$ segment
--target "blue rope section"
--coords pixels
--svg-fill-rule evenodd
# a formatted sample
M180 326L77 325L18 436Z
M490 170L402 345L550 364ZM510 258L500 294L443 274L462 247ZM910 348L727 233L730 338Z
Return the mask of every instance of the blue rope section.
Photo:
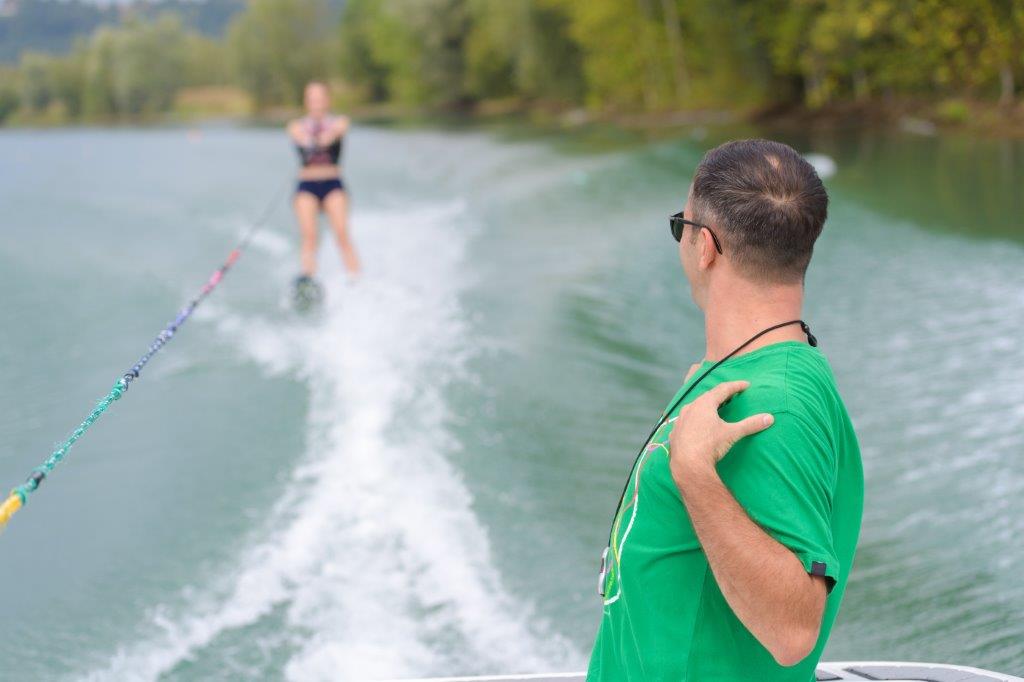
M258 219L250 224L242 238L223 263L210 277L197 296L181 309L175 318L160 332L137 362L117 380L106 396L101 399L90 413L63 443L39 466L34 469L25 482L11 490L9 497L0 507L0 528L4 525L19 508L27 503L29 495L35 491L50 472L63 461L70 449L115 401L121 398L134 380L138 379L142 370L154 355L168 342L202 302L216 287L242 254L256 233L270 218L276 205L283 195L283 191L274 195Z

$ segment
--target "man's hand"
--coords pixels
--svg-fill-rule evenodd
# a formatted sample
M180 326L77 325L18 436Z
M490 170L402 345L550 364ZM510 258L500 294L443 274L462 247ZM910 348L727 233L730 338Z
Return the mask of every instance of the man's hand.
M758 414L734 423L725 422L717 415L720 405L750 385L745 380L720 384L681 409L670 436L670 468L691 522L722 594L737 617L782 666L792 666L803 660L813 649L818 638L827 597L825 578L808 575L796 554L773 538L750 518L719 478L715 464L742 438L768 428L775 421L771 414Z
M768 428L774 421L773 415L767 413L757 414L737 422L725 422L718 414L719 407L733 396L750 386L748 381L734 381L721 383L682 408L677 416L669 438L671 472L677 485L681 490L689 476L702 474L714 469L716 464L738 440Z

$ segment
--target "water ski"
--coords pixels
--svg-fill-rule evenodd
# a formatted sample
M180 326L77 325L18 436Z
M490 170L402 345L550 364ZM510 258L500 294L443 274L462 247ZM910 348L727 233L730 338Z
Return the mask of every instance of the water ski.
M324 298L324 293L322 287L314 278L307 275L301 275L295 279L293 287L293 304L296 310L300 312L306 312L318 307Z

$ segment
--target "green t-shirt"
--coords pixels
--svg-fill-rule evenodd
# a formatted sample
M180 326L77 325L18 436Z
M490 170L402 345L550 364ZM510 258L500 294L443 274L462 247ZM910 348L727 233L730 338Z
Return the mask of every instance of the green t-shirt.
M590 662L587 681L626 682L810 682L836 616L853 561L863 509L863 473L857 439L823 353L799 341L775 343L728 360L702 381L685 400L687 404L722 381L747 380L751 385L719 409L723 419L733 422L760 412L772 412L776 421L768 429L738 442L716 466L721 479L750 517L775 539L794 552L810 574L827 576L832 583L817 644L812 654L794 667L781 667L734 614L719 589L670 472L667 441L672 424L664 424L650 441L633 471L613 528L613 545L608 557L603 614ZM669 404L712 365L705 361Z

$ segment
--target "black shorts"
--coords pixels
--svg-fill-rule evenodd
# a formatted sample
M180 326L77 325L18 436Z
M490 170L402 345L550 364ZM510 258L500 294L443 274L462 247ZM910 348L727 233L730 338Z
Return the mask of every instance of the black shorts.
M339 179L317 180L303 180L298 183L296 193L300 193L305 192L313 195L322 203L326 196L331 192L335 190L345 191L344 183Z

